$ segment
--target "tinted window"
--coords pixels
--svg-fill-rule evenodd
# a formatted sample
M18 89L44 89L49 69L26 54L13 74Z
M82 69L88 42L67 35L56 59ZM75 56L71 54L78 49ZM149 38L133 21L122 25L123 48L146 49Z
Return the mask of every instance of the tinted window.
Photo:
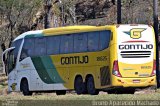
M99 43L98 45L99 39L99 32L89 32L88 35L88 51L97 51L98 49Z
M43 36L42 38L35 38L35 52L34 52L36 56L39 56L46 55L46 40Z
M15 58L14 53L15 49L10 51L9 50L9 54L7 58L7 67L6 67L9 74L15 67L16 63L16 58L15 60L16 56Z
M14 52L14 57L17 58L18 52L22 42L22 39L20 39L18 40L14 42L12 42L14 43L10 46L15 47Z
M22 54L28 57L29 56L34 56L34 39L32 38L28 38L24 40L24 45L22 49L21 55L22 57Z
M74 52L86 52L87 50L87 33L81 33L79 34L75 34L74 37Z
M108 48L110 40L111 32L112 31L101 31L100 33L100 37L99 50L104 50L102 49Z
M72 53L73 51L73 35L64 35L66 36L61 36L61 40L60 49L60 53L63 53L61 54L66 53Z
M51 37L47 37L47 53L48 55L55 54L59 54L60 49L59 51L60 45L60 37L62 36L55 36Z

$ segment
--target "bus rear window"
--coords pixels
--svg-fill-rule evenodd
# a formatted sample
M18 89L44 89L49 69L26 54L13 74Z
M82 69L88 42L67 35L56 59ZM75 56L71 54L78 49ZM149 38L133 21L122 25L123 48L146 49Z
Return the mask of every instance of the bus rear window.
M101 31L100 33L100 37L99 50L102 50L109 47L110 40L111 36L111 31Z

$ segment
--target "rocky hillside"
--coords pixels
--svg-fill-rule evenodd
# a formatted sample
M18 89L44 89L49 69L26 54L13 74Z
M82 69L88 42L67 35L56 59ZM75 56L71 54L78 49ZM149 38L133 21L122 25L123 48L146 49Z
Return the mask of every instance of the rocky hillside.
M79 0L76 4L75 6L76 10L75 9L76 16L78 21L81 21L91 19L101 18L106 16L107 14L107 12L113 4L112 4L110 0Z
M75 7L76 12L75 10L76 15L78 24L89 24L94 25L101 24L99 25L108 24L112 24L116 23L117 13L117 9L116 2L114 3L113 1L118 1L116 0L80 0L76 3ZM153 17L153 1L151 0L122 0L122 23L126 24L129 23L133 23L131 24L138 23L145 24L152 23ZM159 15L160 13L160 7L159 9Z

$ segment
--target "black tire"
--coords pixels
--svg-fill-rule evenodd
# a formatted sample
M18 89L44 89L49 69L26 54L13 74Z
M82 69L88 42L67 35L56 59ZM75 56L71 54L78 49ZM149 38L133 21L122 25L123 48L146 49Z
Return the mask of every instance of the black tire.
M99 92L95 87L94 81L93 77L89 77L87 80L87 90L89 94L94 95L98 95L99 93Z
M84 82L83 81L82 77L76 77L74 84L74 86L75 90L78 95L83 94L87 93L86 92L86 87Z
M31 93L33 92L29 91L28 81L25 79L23 80L22 80L21 84L20 88L21 86L21 90L24 96L29 96L33 94Z
M65 95L66 94L66 90L57 90L56 93L56 95Z

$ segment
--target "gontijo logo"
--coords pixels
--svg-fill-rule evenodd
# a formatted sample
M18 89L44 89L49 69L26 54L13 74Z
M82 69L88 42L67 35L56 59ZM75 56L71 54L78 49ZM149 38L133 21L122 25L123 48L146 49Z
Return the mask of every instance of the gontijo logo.
M147 29L141 28L134 28L132 29L128 32L123 32L125 33L129 35L130 35L130 37L134 39L138 39L141 38L141 33L145 30Z
M129 31L122 31L128 35L130 35L130 38L135 39L137 40L135 40L123 41L122 44L119 45L119 50L149 50L153 49L153 44L149 43L146 43L150 41L140 40L137 39L141 38L142 34L142 32L146 30L146 28L134 28Z

